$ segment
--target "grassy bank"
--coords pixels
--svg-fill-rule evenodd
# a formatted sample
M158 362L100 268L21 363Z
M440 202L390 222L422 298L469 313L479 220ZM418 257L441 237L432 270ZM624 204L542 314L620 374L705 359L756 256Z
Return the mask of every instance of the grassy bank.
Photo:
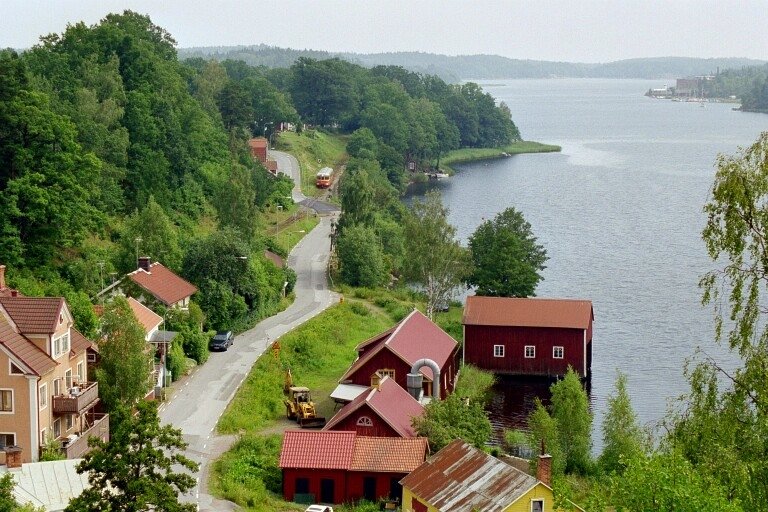
M531 153L558 152L562 150L560 146L544 144L531 141L520 141L498 148L466 148L455 150L450 152L441 159L441 168L455 171L450 165L466 162L500 157L517 154Z
M336 171L346 160L346 137L317 130L308 130L300 134L293 132L280 132L275 145L276 149L292 153L299 161L301 173L301 184L302 192L309 197L317 197L323 192L315 187L315 177L318 170L323 167L333 167Z

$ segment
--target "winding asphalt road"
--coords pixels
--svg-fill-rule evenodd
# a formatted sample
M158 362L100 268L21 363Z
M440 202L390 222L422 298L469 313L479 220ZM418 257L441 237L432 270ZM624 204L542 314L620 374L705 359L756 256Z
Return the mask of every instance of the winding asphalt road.
M200 511L215 511L236 510L237 506L230 502L218 500L207 493L207 481L211 462L219 457L236 440L236 436L217 436L214 432L217 422L255 362L276 339L319 313L338 300L338 296L327 288L327 264L330 252L330 229L338 208L329 204L332 210L328 216L322 216L319 224L296 245L289 255L288 264L296 273L295 300L286 310L264 320L252 329L237 336L233 346L226 352L212 353L208 361L187 378L181 381L175 392L160 410L161 423L173 425L181 429L188 446L184 454L200 464L196 487L182 499L188 502L196 502ZM286 153L271 151L271 156L277 160L279 169L293 178L295 185L292 195L294 202L306 204L309 200L301 193L298 163L294 157ZM322 215L327 211L318 207L317 211Z

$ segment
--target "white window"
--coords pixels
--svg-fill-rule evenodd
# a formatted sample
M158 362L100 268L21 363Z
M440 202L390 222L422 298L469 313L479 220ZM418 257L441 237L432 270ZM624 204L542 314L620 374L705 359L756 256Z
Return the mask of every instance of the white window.
M47 440L47 428L43 428L40 432L40 445L43 446L46 444Z
M60 356L69 352L70 348L70 335L68 330L66 333L59 337L53 340L53 357L55 358Z
M68 431L73 428L74 422L74 416L70 414L65 416L65 421L66 427L65 425L65 430Z
M86 376L83 370L84 369L83 365L83 361L77 363L77 375L75 376L77 383L81 385L85 383L86 379Z
M47 388L47 384L41 384L39 388L39 407L41 410L46 408L47 406L47 399L48 395Z
M62 379L58 378L53 381L53 395L56 396L61 395L61 380Z
M68 391L72 386L72 370L71 368L65 371L65 387Z
M535 346L525 346L524 349L524 357L527 358L535 358Z
M535 499L531 501L531 512L543 512L544 510L544 500L542 499Z
M395 370L393 369L379 369L378 372L381 376L382 377L387 376L392 379L395 379Z
M373 426L373 423L370 417L366 416L362 416L357 420L356 425L359 426L364 426L369 427Z
M11 389L0 389L0 413L13 413L14 409L13 390Z
M505 353L505 346L503 345L494 345L493 348L494 357L504 357Z
M9 360L9 374L12 375L23 375L24 373L18 366Z
M61 420L59 419L55 419L53 425L53 435L55 439L61 437Z
M1 449L7 446L16 446L16 433L0 433L0 449Z
M560 346L554 346L553 349L553 353L552 357L555 359L563 359L564 357L564 347Z
M95 363L96 361L96 354L91 352L88 352L87 355L87 361L90 363Z

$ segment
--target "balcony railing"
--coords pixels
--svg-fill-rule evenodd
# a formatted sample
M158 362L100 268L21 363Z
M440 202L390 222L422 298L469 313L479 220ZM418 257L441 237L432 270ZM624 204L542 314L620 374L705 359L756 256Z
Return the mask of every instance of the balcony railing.
M109 441L109 415L104 413L87 413L85 419L90 426L76 438L71 440L67 438L62 439L63 445L62 450L65 454L67 459L79 458L89 451L88 440L89 437L97 437L106 442Z
M98 382L86 383L68 390L66 394L53 396L53 414L80 414L91 406L98 398Z

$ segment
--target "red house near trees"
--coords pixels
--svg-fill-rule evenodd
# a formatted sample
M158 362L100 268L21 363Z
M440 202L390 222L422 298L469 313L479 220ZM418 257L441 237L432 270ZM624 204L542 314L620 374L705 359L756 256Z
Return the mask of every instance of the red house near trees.
M409 473L422 464L427 454L427 438L370 437L358 436L355 432L287 430L284 437L279 465L283 473L283 493L285 500L301 502L341 503L361 500L376 501L382 498L399 499L403 490L398 482Z
M570 366L583 378L588 377L591 371L592 353L592 327L594 316L591 301L569 299L513 298L470 296L466 302L462 323L464 327L464 343L463 356L464 362L499 374L562 377Z
M370 390L360 394L351 402L345 405L325 426L324 430L347 431L355 431L359 436L400 437L409 438L418 436L412 426L412 419L423 415L424 409L422 405L405 390L390 378L385 376L379 380L378 376L374 378Z
M434 371L428 366L423 366L418 370L423 376L423 395L434 396L433 389L436 385L440 399L453 391L458 370L458 343L449 335L420 312L415 309L395 326L373 337L357 346L358 357L339 381L343 385L369 386L373 375L378 372L381 377L387 376L396 382L402 389L407 389L407 376L414 364L425 359L433 360L439 371L439 382L435 382Z

